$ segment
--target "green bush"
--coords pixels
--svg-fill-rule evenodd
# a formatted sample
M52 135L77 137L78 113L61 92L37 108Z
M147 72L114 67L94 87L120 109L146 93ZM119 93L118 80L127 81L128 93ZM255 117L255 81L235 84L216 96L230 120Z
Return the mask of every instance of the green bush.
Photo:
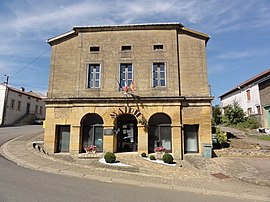
M145 152L143 152L142 154L141 152L141 157L146 158L147 156Z
M108 163L115 163L116 159L116 157L114 153L108 152L107 152L104 157L105 161Z
M255 129L260 127L260 125L256 118L252 117L247 117L244 122L238 123L236 126L241 129L249 128L250 129Z
M165 153L163 156L163 160L164 162L169 164L173 164L173 160L174 160L171 154Z
M216 134L218 143L223 147L227 142L227 133L223 131L220 130L220 128L216 128Z
M222 122L225 126L234 125L235 125L244 121L245 114L243 110L240 106L238 102L234 101L233 104L228 105L225 109L224 112L224 116L222 118Z
M156 160L155 156L153 155L151 155L150 158L150 160Z

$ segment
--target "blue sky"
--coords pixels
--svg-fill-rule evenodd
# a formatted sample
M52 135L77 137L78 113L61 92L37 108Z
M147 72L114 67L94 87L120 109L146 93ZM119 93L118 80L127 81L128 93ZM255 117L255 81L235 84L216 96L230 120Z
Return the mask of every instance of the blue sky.
M207 46L207 56L209 83L212 87L212 94L216 97L213 104L219 104L218 96L234 87L238 84L263 71L270 67L270 0L264 0L187 0L183 1L179 0L112 0L108 1L94 0L59 0L55 1L49 0L0 0L0 38L0 82L5 82L5 74L10 76L10 85L17 87L24 86L27 91L34 90L43 93L47 92L50 58L50 46L46 43L47 39L70 30L75 26L84 25L111 25L116 24L139 23L178 22L189 28L209 34L211 38ZM37 57L40 57L30 65Z

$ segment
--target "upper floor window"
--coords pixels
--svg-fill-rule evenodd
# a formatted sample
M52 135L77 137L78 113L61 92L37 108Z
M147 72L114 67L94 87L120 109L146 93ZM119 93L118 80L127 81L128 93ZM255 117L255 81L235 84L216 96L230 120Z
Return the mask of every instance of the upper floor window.
M88 83L88 88L99 88L100 86L100 64L89 64Z
M154 47L154 50L163 50L163 45L154 45L153 49Z
M91 46L90 48L90 52L99 52L100 50L99 46Z
M131 83L133 78L132 66L133 65L129 63L125 64L121 63L123 64L120 64L120 83L122 87L126 85L130 86Z
M19 110L20 112L21 108L21 101L18 101L17 110Z
M165 87L166 85L166 72L165 63L153 63L153 87Z
M14 109L15 107L15 100L13 98L11 101L11 109Z
M125 51L131 51L131 46L122 46L122 49L120 50Z
M246 91L247 99L248 101L252 99L251 98L250 90L248 90Z

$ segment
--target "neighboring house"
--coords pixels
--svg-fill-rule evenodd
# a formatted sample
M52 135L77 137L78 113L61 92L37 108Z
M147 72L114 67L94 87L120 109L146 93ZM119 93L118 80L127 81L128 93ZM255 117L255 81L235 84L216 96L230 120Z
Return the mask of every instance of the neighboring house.
M153 153L157 146L162 146L177 159L182 159L185 153L203 153L203 143L211 144L211 124L210 113L212 96L209 95L206 59L206 44L209 39L208 35L189 29L178 23L159 23L157 24L144 24L101 26L90 26L74 27L73 30L47 40L52 47L48 96L46 100L46 124L44 140L45 149L50 153L59 152L68 152L74 155L84 152L84 145L97 145L97 152L124 152Z
M42 100L41 95L32 91L28 92L24 92L24 88L21 88L20 90L10 86L8 86L5 84L0 84L0 124L3 125L11 125L15 123L24 117L29 114L34 114L37 118L42 119L46 118L45 117L45 104Z
M269 69L261 73L242 83L219 97L221 101L221 106L223 110L230 104L231 104L235 101L239 103L240 106L248 116L256 116L260 121L264 127L270 127L270 120L269 122L270 117L269 113L270 107L270 89L269 85L270 81L270 69Z

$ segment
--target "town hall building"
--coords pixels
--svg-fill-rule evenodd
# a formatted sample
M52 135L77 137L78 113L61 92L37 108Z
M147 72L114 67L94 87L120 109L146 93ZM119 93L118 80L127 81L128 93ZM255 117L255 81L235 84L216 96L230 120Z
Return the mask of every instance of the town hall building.
M150 24L111 25L103 26L77 26L68 32L46 40L52 46L48 95L46 102L46 125L44 139L45 150L50 153L65 152L75 156L84 152L84 145L95 145L98 152L122 152L153 153L156 147L162 146L177 159L183 159L184 155L190 153L203 153L203 144L212 144L211 133L211 122L210 113L212 96L209 96L206 57L206 46L209 36L203 33L189 29L178 23L156 23Z

